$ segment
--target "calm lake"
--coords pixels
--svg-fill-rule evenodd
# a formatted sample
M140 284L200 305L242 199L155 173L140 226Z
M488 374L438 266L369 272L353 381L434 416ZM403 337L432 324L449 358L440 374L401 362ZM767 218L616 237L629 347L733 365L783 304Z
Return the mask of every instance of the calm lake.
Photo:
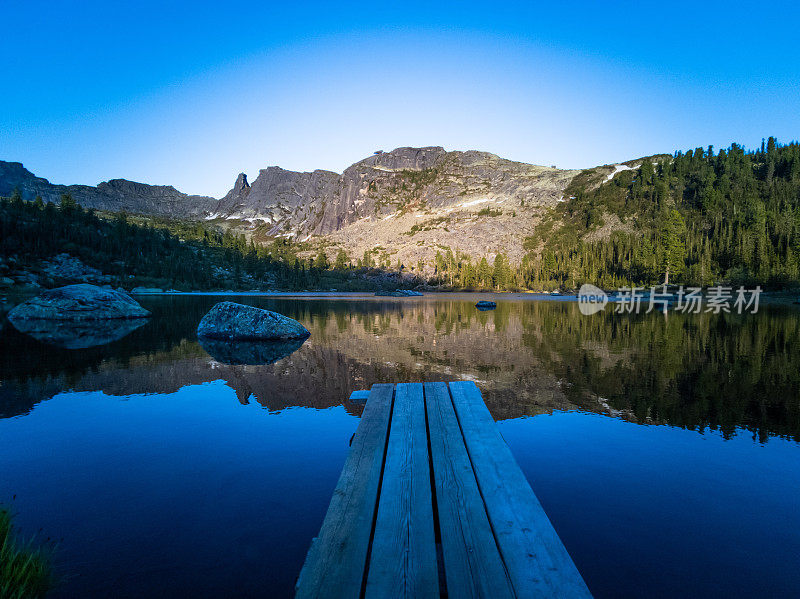
M4 318L0 330L0 503L11 504L24 534L56 538L57 597L289 597L312 538L318 533L363 406L347 400L351 392L382 382L474 379L518 462L595 597L736 597L799 596L800 592L800 310L765 306L756 315L579 314L577 303L482 295L432 294L422 298L301 298L238 297L233 300L277 311L303 322L312 335L300 348L268 365L243 365L254 353L200 346L194 332L201 317L220 298L204 296L148 297L139 301L154 314L147 323L114 342L82 349L62 349L17 332ZM498 309L479 313L473 304L481 298L496 299Z

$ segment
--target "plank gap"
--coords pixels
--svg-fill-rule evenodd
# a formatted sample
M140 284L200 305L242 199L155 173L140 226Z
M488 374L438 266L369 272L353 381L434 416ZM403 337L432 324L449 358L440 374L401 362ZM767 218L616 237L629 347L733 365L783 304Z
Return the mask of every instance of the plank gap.
M428 412L427 399L427 393L423 384L423 405L425 416L426 435L428 448L429 476L431 491L436 549L437 569L439 580L439 594L443 599L448 597L444 559L442 547L442 538L437 499L436 485L435 481Z
M361 599L365 598L368 576L376 525L378 514L378 507L380 499L386 462L386 456L392 424L396 391L396 385L394 385L392 391L392 398L390 403L389 418L386 435L383 446L383 453L378 485L371 525L370 536L367 551L366 559L359 596Z

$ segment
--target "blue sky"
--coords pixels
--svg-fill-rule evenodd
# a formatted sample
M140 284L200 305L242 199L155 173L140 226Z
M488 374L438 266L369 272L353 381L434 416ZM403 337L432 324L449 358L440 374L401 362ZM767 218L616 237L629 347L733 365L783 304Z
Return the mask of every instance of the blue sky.
M0 159L20 161L36 174L57 183L92 183L119 177L156 184L172 184L184 192L222 196L242 170L252 178L269 164L297 170L341 170L376 150L408 145L441 145L448 149L479 149L524 162L580 168L709 144L722 148L735 141L753 147L770 134L785 142L800 137L800 50L796 44L800 7L792 3L711 2L629 3L599 2L545 3L431 3L401 2L348 3L140 2L133 8L105 2L13 2L1 0L3 17L0 111Z

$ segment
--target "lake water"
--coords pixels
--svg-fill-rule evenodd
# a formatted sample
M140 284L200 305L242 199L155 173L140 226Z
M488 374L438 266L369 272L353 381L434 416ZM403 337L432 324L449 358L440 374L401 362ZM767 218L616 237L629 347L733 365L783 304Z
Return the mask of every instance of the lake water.
M418 298L309 299L242 297L235 300L279 311L304 323L312 335L299 349L270 365L225 364L247 359L248 354L210 356L193 334L201 316L220 298L197 296L151 297L140 300L154 315L145 325L108 344L82 349L61 349L17 332L4 320L0 334L0 503L11 503L23 532L57 538L56 565L60 581L55 597L289 597L311 539L317 535L363 407L347 400L351 392L381 382L470 379L477 383L501 431L595 597L756 597L800 596L800 311L766 306L757 315L580 315L576 303L496 297L498 310L480 313L473 307L479 296L442 294Z

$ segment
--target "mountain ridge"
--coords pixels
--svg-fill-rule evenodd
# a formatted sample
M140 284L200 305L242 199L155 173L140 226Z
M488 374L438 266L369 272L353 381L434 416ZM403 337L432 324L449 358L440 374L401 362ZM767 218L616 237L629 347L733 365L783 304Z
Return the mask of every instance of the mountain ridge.
M44 201L58 203L62 194L69 193L82 207L119 212L125 212L163 216L181 216L200 217L211 210L216 204L217 200L208 196L189 195L179 191L171 185L152 185L121 179L113 179L102 182L96 186L54 184L44 178L35 175L26 169L22 163L0 161L0 196L8 196L17 188L20 192L24 200L32 201L36 196L41 196Z
M246 254L249 266L258 252L292 271L295 284L311 271L317 274L330 269L364 278L377 266L380 272L461 288L576 288L584 280L610 287L667 280L706 285L722 280L781 288L800 280L800 143L781 144L772 136L754 151L736 144L715 153L711 147L650 156L618 164L573 171L513 162L483 151L449 152L437 146L379 152L348 167L342 174L320 170L301 173L274 167L263 169L252 183L240 172L231 191L219 200L201 197L199 202L169 186L156 187L116 179L96 187L56 186L28 172L20 163L0 163L0 174L10 171L24 182L24 194L78 190L106 209L119 210L129 206L165 212L183 209L178 219L160 224L180 233L177 242L189 238ZM25 202L9 201L10 213L23 213ZM41 225L41 206L31 206L33 221ZM0 194L12 183L0 177ZM146 216L140 219L145 227L158 220ZM19 223L7 222L8 235Z
M355 259L372 253L375 263L418 267L424 261L431 270L436 250L447 248L473 255L505 253L518 263L524 254L523 239L536 225L544 212L563 199L562 192L579 171L533 165L504 159L492 153L473 150L448 152L441 146L402 147L386 152L380 151L351 165L340 174L323 170L306 172L290 171L275 166L260 170L258 177L249 185L243 172L209 219L225 226L236 226L258 238L284 237L300 241L318 240L328 250L330 260L341 249Z
M80 185L57 185L30 172L21 163L0 161L0 197L18 188L26 201L40 195L44 201L58 202L63 193L70 193L81 206L102 210L208 221L263 242L277 236L303 242L316 238L332 252L338 247L354 258L373 251L377 260L414 264L432 258L436 247L450 247L468 253L508 253L515 260L521 259L523 234L534 225L542 210L555 205L578 170L565 170L506 160L494 154L475 150L449 151L438 145L375 152L338 173L321 169L302 172L272 166L262 169L252 182L241 172L229 192L220 199L185 194L170 186L157 186L120 179L104 182L95 187Z

